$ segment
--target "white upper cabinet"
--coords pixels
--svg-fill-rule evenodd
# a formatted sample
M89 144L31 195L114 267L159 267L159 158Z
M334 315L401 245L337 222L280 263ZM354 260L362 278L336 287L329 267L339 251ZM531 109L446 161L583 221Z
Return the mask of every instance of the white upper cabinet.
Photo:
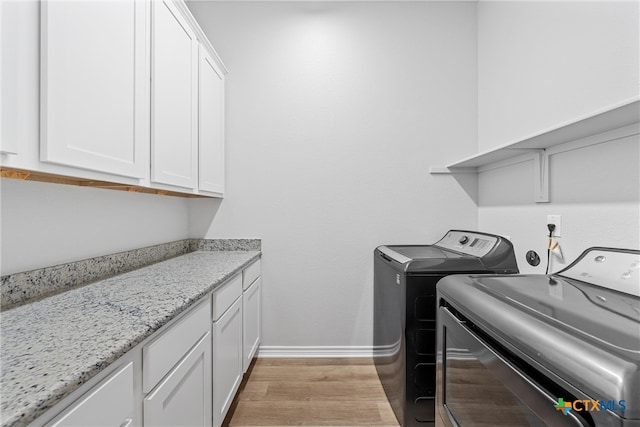
M149 134L149 107L148 36L149 3L141 0L122 0L116 1L42 1L41 13L41 161L54 163L141 179L147 175Z
M24 85L30 83L25 69L21 68L25 60L29 60L28 50L25 45L29 43L37 43L37 33L29 31L28 27L24 24L24 5L17 2L6 2L0 1L0 153L19 154L19 141L22 136L20 132L23 127L21 121L22 112L20 108L24 94L22 90ZM20 43L15 42L16 38Z
M193 189L197 188L197 163L198 149L197 145L198 103L197 95L198 85L198 43L195 33L189 24L171 0L160 0L152 2L152 62L151 129L152 147L151 182Z
M3 176L164 194L215 197L223 197L225 183L224 88L227 70L183 0L36 0L0 1L0 158Z
M224 74L213 57L204 47L200 45L199 78L199 182L198 186L199 190L215 193L222 196L224 192L225 176L224 99L224 87L225 79Z

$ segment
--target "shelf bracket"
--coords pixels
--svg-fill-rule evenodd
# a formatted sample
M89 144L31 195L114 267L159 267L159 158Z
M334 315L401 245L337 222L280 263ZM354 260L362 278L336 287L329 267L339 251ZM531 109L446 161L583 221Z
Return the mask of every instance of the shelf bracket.
M536 150L533 157L534 163L534 201L537 203L549 203L549 155L545 149Z

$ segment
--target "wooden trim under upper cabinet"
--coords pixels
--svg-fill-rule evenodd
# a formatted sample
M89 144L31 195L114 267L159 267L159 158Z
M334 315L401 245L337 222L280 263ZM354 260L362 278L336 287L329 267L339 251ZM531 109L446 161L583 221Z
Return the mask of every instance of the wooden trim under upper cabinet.
M210 196L195 194L183 193L172 191L133 185L86 179L47 173L29 171L4 167L0 167L0 177L4 178L43 182L90 187L114 190L161 195L190 198L210 198Z

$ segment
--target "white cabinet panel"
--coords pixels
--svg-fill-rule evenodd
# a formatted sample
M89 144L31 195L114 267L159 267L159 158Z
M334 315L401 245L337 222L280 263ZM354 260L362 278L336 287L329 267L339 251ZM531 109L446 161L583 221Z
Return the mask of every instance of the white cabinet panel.
M131 177L143 178L146 174L148 158L149 120L148 96L149 92L148 69L148 2L140 0L102 1L42 1L41 16L41 160L76 167Z
M214 335L213 342L213 374L214 378L213 395L213 426L219 427L224 419L242 379L243 370L242 361L242 298L238 298L234 304L226 311L224 315L213 324Z
M153 182L195 189L197 185L197 137L198 43L194 32L171 0L153 1L152 46L152 135L152 160L151 169Z
M211 406L211 333L207 333L180 362L176 367L144 401L144 425L157 427L168 426L210 426L212 421Z
M261 262L259 258L258 260L253 263L244 269L242 274L243 276L243 290L247 290L253 283L261 274Z
M3 44L3 40L6 40L9 33L5 34L4 35L6 26L2 16L7 14L5 11L3 15L3 4L4 3L0 2L0 77L0 102L0 153L3 152L15 154L17 153L17 141L14 139L10 140L4 136L5 131L3 111L6 107L4 105L5 94L8 90L5 86L5 77L6 72L3 67L3 61L6 61L5 56L5 49L9 50L8 49L9 44L7 42L7 48Z
M204 47L200 45L199 83L199 190L214 192L222 195L224 191L225 179L225 146L224 123L224 74L211 55Z
M101 382L94 391L90 392L77 403L65 411L49 426L54 427L73 427L108 426L118 427L131 425L133 421L134 407L134 377L133 362L128 364Z
M25 153L24 144L38 139L39 101L39 48L40 4L35 0L26 0L22 1L0 1L0 153L21 154Z
M147 394L164 377L199 339L210 330L210 321L211 309L210 300L207 298L205 303L192 310L149 344L143 347L143 391Z
M259 346L261 339L261 279L259 276L248 289L243 292L243 372L246 372Z
M226 283L214 291L212 297L212 320L215 322L219 317L223 315L242 294L242 274L237 274Z

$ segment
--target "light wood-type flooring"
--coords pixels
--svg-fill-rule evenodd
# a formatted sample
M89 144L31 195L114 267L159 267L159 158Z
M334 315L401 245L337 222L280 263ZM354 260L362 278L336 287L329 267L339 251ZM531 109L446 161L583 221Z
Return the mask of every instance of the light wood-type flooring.
M350 358L328 359L307 358L291 359L262 359L255 359L249 370L223 425L226 426L346 426L399 426L379 380L372 358Z

